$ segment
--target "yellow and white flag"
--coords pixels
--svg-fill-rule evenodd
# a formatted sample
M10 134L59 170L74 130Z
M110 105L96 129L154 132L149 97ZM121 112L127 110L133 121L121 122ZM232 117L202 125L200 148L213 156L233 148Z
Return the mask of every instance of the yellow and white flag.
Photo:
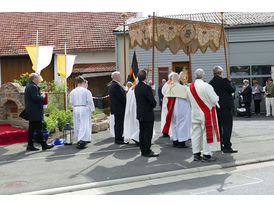
M26 49L29 55L33 65L32 69L38 74L40 74L42 70L43 69L47 67L50 63L52 58L53 50L53 46L38 46L38 48L35 46L25 46ZM37 55L36 53L37 51Z
M58 73L59 73L61 77L66 79L71 75L73 68L74 63L76 56L77 55L72 55L58 54L57 57L57 65Z

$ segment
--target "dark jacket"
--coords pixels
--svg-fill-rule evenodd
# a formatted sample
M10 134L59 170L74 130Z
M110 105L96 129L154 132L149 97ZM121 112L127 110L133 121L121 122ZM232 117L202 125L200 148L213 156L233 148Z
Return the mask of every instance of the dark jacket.
M236 92L235 91L231 85L230 81L226 78L223 78L219 76L215 76L209 83L210 84L213 86L215 92L219 97L219 101L220 109L232 109L234 104L233 103L234 99L233 101L232 93Z
M26 87L25 90L24 94L25 108L26 115L29 119L29 121L41 121L44 119L43 106L44 97L41 96L40 89L35 83L31 81Z
M162 91L163 85L159 85L158 90L158 97L162 100L164 96L163 97Z
M113 80L110 86L108 91L110 98L110 104L111 114L118 115L124 115L125 111L126 102L126 98L124 89L120 86L120 84Z
M243 97L243 102L246 104L250 104L252 100L252 89L250 85L249 85L243 90L245 91L241 92L241 94Z
M153 108L155 108L157 103L156 102L153 95L151 87L143 82L139 82L136 86L134 90L136 99L137 107L137 119L140 121L154 121L154 113Z

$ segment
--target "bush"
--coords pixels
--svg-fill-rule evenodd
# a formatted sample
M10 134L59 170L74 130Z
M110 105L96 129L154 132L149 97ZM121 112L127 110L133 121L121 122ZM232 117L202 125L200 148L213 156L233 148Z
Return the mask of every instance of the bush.
M91 117L95 116L95 115L103 113L100 109L95 108L94 114L91 113Z
M45 115L44 120L45 121L47 125L47 129L49 130L49 133L54 133L56 128L56 122L51 116L47 117Z

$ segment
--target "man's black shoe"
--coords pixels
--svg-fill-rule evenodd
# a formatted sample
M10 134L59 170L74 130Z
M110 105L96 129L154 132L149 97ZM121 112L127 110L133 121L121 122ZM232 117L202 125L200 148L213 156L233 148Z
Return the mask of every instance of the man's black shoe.
M158 157L160 155L151 151L149 154L144 154L141 156L148 157Z
M178 142L177 148L188 148L188 146L186 146L185 142Z
M162 137L165 138L170 137L168 134L164 133L163 133Z
M39 149L33 146L29 146L29 144L26 149L28 151L38 151Z
M42 150L45 150L50 149L54 147L54 145L43 144L42 146Z
M203 162L213 162L217 160L210 155L203 155L202 159L200 160Z
M225 149L225 148L221 151L224 153L237 153L239 151L237 150L233 150L232 148L228 149Z
M178 145L178 141L173 141L173 147L177 147Z
M133 139L131 139L135 142L136 146L139 146L141 144L139 142Z
M196 153L198 154L194 154L194 161L200 161L202 158L200 154L201 153Z
M118 145L126 144L130 144L128 142L120 141L115 141L115 144L120 144Z

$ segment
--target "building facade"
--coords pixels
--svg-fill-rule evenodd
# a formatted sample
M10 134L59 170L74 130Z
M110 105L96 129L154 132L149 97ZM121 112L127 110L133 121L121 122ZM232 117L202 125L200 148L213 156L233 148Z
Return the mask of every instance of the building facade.
M257 79L261 86L265 86L266 79L270 77L274 78L274 17L273 13L250 13L246 14L232 13L228 13L226 17L230 17L225 27L225 32L229 46L227 50L228 70L230 78L236 87L235 103L237 106L237 93L241 88L243 84L243 79L248 79L252 85L253 80ZM154 56L155 63L154 66L154 80L156 88L156 91L163 78L167 79L167 75L172 71L179 72L186 68L188 71L188 78L189 82L193 81L193 72L198 68L204 69L206 74L206 81L209 82L213 76L212 70L214 66L221 66L224 70L224 76L226 76L226 69L224 48L220 46L220 49L213 53L209 48L203 55L199 50L189 58L183 51L179 51L175 56L167 49L163 52L159 52L156 48ZM139 68L143 69L149 67L151 70L152 60L152 49L146 51L138 46L131 50L127 47L129 61L126 69L130 68L134 50L136 51ZM117 70L123 70L123 57L122 59L123 50L120 50L116 55L116 60ZM117 28L114 34L116 34L116 45L119 49L123 45L121 28ZM210 16L213 18L218 16L211 13L209 14L203 14ZM261 108L265 111L264 100L261 104ZM249 16L253 16L253 20L245 20L250 19ZM148 80L152 78L151 72L150 74ZM235 18L234 23L232 17L234 16ZM156 98L158 101L158 96L156 93ZM198 19L199 14L197 14Z

